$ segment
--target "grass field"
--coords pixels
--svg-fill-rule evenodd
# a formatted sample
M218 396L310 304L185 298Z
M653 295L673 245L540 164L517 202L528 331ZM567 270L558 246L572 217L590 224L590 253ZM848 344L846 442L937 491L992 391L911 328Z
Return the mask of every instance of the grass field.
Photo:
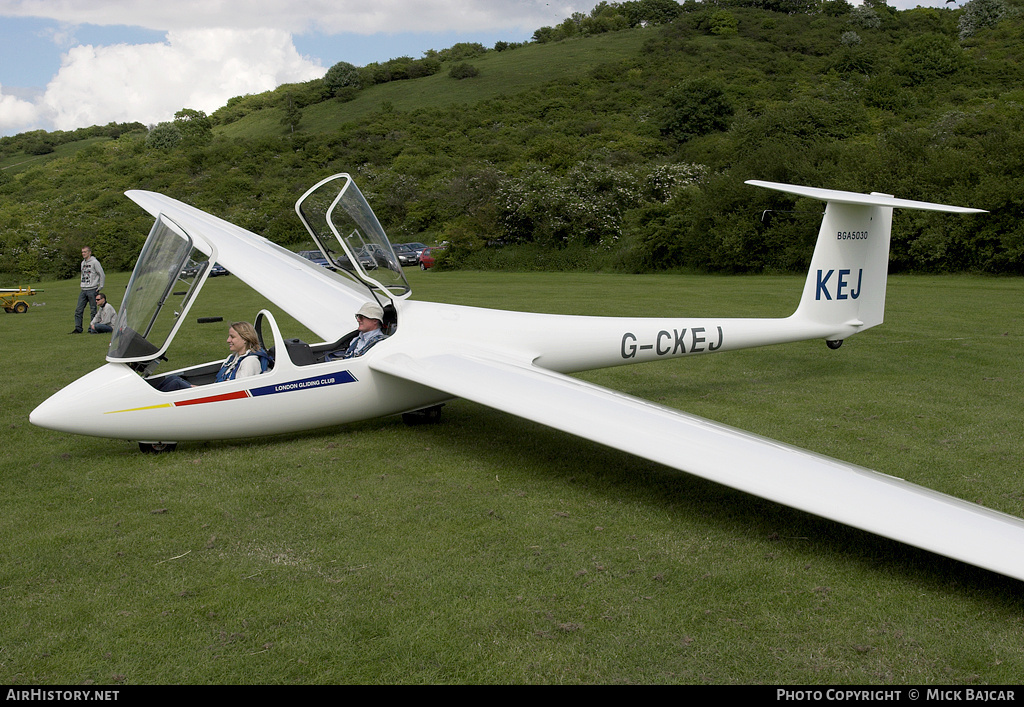
M282 437L181 444L174 455L140 455L132 442L65 435L31 427L27 415L43 398L103 362L105 338L70 335L77 282L46 282L27 315L0 314L3 500L0 515L0 684L337 683L1014 684L1024 672L1024 599L1022 583L810 516L466 402L448 404L442 424L408 428L396 417ZM585 373L588 380L878 470L1022 517L1023 281L1015 278L890 277L887 322L830 351L819 341ZM411 272L415 298L538 311L618 315L784 316L796 306L801 278ZM214 279L190 315L250 319L263 303L233 277ZM173 365L224 357L224 325L197 325L183 331L171 353ZM106 289L117 306L128 275L117 273Z

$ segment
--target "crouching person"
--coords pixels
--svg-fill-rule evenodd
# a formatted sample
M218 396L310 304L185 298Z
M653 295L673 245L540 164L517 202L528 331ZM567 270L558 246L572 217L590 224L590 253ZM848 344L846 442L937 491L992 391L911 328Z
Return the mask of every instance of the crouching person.
M107 333L112 333L112 327L117 315L115 308L107 302L105 294L101 293L97 293L95 297L97 308L97 312L92 320L88 329L88 333L92 334Z

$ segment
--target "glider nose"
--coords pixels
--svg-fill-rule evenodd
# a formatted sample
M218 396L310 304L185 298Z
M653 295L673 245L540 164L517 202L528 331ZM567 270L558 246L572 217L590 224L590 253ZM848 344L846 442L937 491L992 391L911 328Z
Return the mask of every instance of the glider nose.
M61 424L65 416L62 414L63 406L55 399L60 397L60 391L39 405L30 413L29 418L30 423L37 426L49 429L58 430L62 430Z
M98 434L103 425L104 408L123 386L123 381L138 377L126 365L110 363L80 378L51 396L40 404L30 413L29 420L33 425L58 431L90 435Z

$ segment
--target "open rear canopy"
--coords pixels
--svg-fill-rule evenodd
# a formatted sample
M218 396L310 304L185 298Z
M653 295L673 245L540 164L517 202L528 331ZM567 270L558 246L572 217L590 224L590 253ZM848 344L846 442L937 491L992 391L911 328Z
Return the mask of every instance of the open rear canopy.
M374 213L348 174L337 174L321 181L305 193L296 203L296 212L324 255L333 266L392 299L403 299L411 293L411 288L403 273L402 268L389 240Z

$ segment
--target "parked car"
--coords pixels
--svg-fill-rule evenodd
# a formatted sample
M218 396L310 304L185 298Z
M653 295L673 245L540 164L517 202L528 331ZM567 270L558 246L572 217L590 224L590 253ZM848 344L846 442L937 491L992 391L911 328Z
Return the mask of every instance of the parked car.
M180 277L185 278L193 278L199 274L206 265L208 261L201 261L196 263L192 263L183 268L180 273ZM214 263L208 277L212 277L231 274L231 273L218 263Z
M399 262L402 266L413 266L419 264L419 252L409 244L398 244L393 246L395 254L398 258Z
M335 269L331 262L327 260L319 250L303 250L296 253L298 255L316 264L329 269ZM364 270L371 270L376 268L377 264L371 252L369 252L368 247L363 247L357 252L357 256L361 265ZM351 269L351 264L349 258L345 255L332 252L332 256L340 267Z
M300 256L323 267L329 267L330 263L319 250L304 250L297 253Z
M380 265L387 267L389 259L379 246L370 244L372 245L365 245L356 252L356 256L363 270L367 271L375 269Z
M437 254L445 250L446 248L442 246L436 246L431 248L427 248L420 254L419 263L421 269L424 270L431 268L435 265L435 258Z
M418 257L427 247L425 244L416 242L408 243L402 245L408 246L416 251Z

